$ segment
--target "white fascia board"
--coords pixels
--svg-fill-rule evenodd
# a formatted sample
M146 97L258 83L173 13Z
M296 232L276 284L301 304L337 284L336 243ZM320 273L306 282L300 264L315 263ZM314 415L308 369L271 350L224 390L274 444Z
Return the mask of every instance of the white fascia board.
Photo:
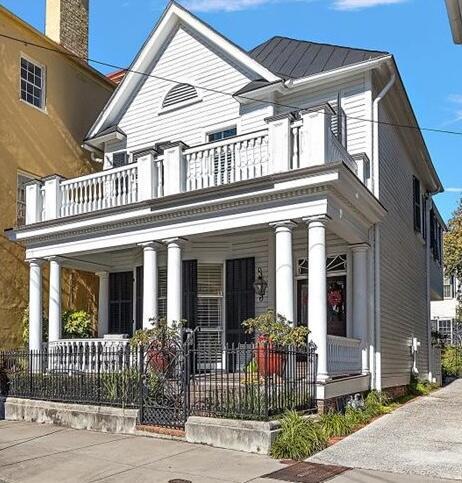
M285 85L291 89L301 88L309 86L313 84L321 84L325 82L330 82L340 80L346 77L349 77L355 74L364 73L379 67L383 64L388 62L392 59L392 55L386 55L375 59L362 62L348 66L324 72L303 78L297 79L293 79L286 81Z
M197 220L187 220L174 224L150 228L142 230L101 236L90 239L86 238L67 242L61 242L39 247L26 249L26 258L42 258L59 255L68 255L96 251L111 251L122 247L129 248L134 247L141 243L157 240L162 240L179 237L186 238L207 233L211 235L219 233L235 233L238 229L239 233L246 229L252 230L259 227L268 227L270 223L288 219L302 218L307 216L324 215L328 213L327 201L325 198L306 201L302 203L292 204L288 203L277 207L272 206L262 210L257 208L251 211Z
M87 137L91 138L99 131L109 118L116 119L114 113L123 107L130 97L138 82L143 73L147 71L170 33L179 22L186 23L237 61L269 82L274 82L281 79L250 57L247 53L215 31L209 26L173 2L167 9L152 33L141 49L123 80L116 90L113 96L92 128ZM175 79L181 83L181 79Z

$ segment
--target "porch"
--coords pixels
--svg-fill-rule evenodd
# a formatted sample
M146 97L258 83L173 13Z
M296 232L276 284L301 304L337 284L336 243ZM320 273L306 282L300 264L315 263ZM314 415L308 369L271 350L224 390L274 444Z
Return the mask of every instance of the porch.
M45 262L50 264L49 334L49 352L60 352L70 371L91 372L96 369L97 354L124 353L135 330L151 327L156 318L165 318L170 322L185 320L186 329L194 330L196 348L204 359L200 364L209 370L228 373L233 369L225 355L226 349L243 347L255 341L240 327L243 321L274 307L294 325L309 325L311 339L317 345L318 361L317 379L321 381L368 373L369 314L368 309L368 259L370 250L367 244L350 244L330 229L332 219L316 217L302 222L284 221L261 229L215 235L203 235L146 243L134 247L54 257L47 260L31 259L30 349L37 350L42 347L41 334L42 272ZM60 274L63 267L93 270L99 277L98 337L92 339L61 339L61 317ZM263 292L257 291L256 281L267 288ZM314 263L321 255L325 263Z

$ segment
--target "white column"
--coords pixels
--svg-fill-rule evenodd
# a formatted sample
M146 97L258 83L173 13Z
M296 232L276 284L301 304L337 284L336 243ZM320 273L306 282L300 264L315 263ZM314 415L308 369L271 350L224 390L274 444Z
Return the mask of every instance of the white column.
M276 313L285 317L292 325L294 322L294 281L293 260L292 237L292 231L296 224L288 220L271 224L275 229L275 256L276 262L275 266L276 280Z
M42 268L41 266L43 261L38 259L29 259L30 269L29 296L29 350L34 351L41 350L42 342Z
M150 328L155 319L158 317L158 277L157 254L160 244L156 242L149 242L141 245L143 248L143 328Z
M368 339L368 268L367 264L368 254L368 245L362 244L352 246L353 280L353 337L361 340L362 364L362 372L365 373L369 372Z
M184 239L178 238L174 238L163 241L167 244L167 321L170 326L174 322L179 322L182 318L182 259L181 246Z
M101 338L109 332L109 273L104 271L96 273L99 278L99 286L98 309L98 337Z
M325 381L329 379L327 365L327 300L326 255L326 224L329 219L327 216L315 216L303 220L307 223L308 229L308 322L310 331L310 337L317 346L318 364L317 377L319 381Z
M61 313L61 268L59 259L55 257L49 259L50 265L49 294L49 342L58 341L61 337L62 316Z

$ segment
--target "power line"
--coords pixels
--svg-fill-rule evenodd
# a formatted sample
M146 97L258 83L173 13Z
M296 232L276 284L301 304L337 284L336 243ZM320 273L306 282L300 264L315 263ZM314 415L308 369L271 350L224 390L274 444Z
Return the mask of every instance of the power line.
M88 57L84 57L65 51L54 48L48 47L22 39L4 34L0 34L1 37L24 44L26 46L31 46L56 53L88 63L92 63L118 70L156 79L175 84L182 84L186 83L197 89L231 97L243 99L258 103L272 105L285 108L292 110L299 110L303 108L302 106L296 106L275 101L257 99L244 95L232 93L216 89L178 80L145 72L135 70L128 67L123 67L110 63ZM428 127L420 127L416 125L402 124L364 118L350 115L345 113L346 119L356 120L373 124L379 124L402 129L408 129L435 133L462 136L462 131L457 131Z

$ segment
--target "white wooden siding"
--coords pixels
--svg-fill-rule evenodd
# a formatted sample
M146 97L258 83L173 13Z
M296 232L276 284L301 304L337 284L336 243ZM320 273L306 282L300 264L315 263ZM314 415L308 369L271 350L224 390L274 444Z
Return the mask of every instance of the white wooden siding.
M148 77L131 103L119 123L120 127L128 135L127 149L133 150L145 147L160 141L176 141L181 140L189 145L203 144L202 134L203 127L212 123L224 123L239 116L240 104L230 96L198 89L198 93L202 101L176 110L160 113L164 97L174 84L152 77ZM187 27L180 27L166 47L152 71L152 75L172 79L226 92L232 94L247 84L254 76L249 72L244 72L195 33Z
M383 387L394 385L405 384L410 376L412 365L410 346L413 337L417 337L421 344L418 354L418 369L421 377L425 377L428 370L428 357L427 310L425 246L421 238L413 230L413 219L412 176L418 176L396 128L391 126L381 125L379 137L380 156L379 160L380 200L388 211L380 227L381 331L382 383ZM380 119L386 121L390 120L382 106Z

